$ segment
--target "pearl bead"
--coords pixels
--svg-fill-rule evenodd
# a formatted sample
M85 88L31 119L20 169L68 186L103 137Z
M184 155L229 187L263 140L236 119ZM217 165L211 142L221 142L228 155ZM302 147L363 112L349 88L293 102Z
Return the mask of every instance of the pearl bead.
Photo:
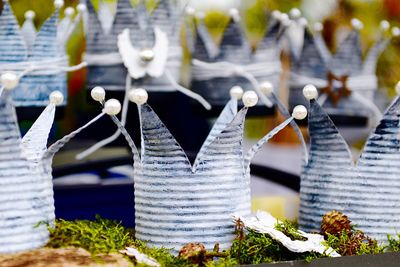
M19 80L18 76L14 73L10 72L6 72L1 75L0 80L1 84L3 85L5 89L10 90L11 90L18 86Z
M363 27L363 23L359 20L355 18L354 17L351 21L351 23L352 27L356 30L361 30Z
M260 86L260 89L262 93L268 96L269 95L273 92L274 88L272 84L273 83L271 83L267 81L263 82L262 82Z
M142 49L139 54L140 59L144 62L149 62L153 60L155 55L154 56L154 51L152 49L146 48L144 49Z
M121 103L116 99L110 99L105 103L104 108L104 112L109 115L117 115L121 110Z
M396 92L399 96L400 94L400 81L398 82L397 83L395 87Z
M287 27L289 26L291 22L288 15L286 13L282 13L280 17L280 20L283 26Z
M238 9L234 8L230 8L232 9L229 9L229 14L231 18L234 18L232 19L236 22L239 22L240 20L240 15Z
M274 10L271 14L271 15L273 18L278 20L281 19L282 13L280 11L276 10Z
M301 17L301 11L299 9L295 8L294 8L290 10L289 14L292 19L297 19Z
M60 91L53 91L49 96L50 103L54 105L58 105L62 104L64 100L64 96L63 95Z
M310 85L306 85L303 89L303 93L304 97L308 99L309 100L316 99L318 97L318 93L317 89L314 85L308 84Z
M55 0L54 3L54 4L56 8L60 8L63 7L64 3L64 1L62 0Z
M77 8L78 12L82 13L82 12L86 11L87 8L85 4L81 3L77 5Z
M299 24L305 27L306 25L307 27L308 22L306 18L300 18L299 20Z
M388 30L390 27L390 23L386 20L382 20L380 23L380 28L384 31Z
M136 88L138 89L133 89L128 93L128 97L130 101L135 103L138 105L142 105L146 103L148 99L148 94L146 90L142 88Z
M194 16L196 12L196 11L193 7L189 6L187 6L185 10L185 13L189 16Z
M67 7L64 11L65 16L67 17L71 17L74 13L75 12L73 8L71 7Z
M30 20L32 20L35 16L35 12L31 10L27 10L29 11L26 11L24 15L25 19Z
M301 105L298 105L294 107L292 115L295 119L300 120L302 120L307 117L307 110L305 106Z
M240 100L242 98L243 94L243 89L239 86L233 86L230 90L230 94L231 98L236 98L234 99Z
M105 96L106 92L105 92L104 88L100 87L101 86L98 86L94 87L91 91L91 97L96 101L101 102L105 100Z
M323 24L319 22L318 22L314 24L314 30L317 32L321 32L323 29Z
M400 28L396 27L393 27L392 30L392 34L395 38L396 37L400 35Z
M246 107L252 107L256 105L258 101L258 95L253 91L246 91L243 95L243 99L242 97L243 102Z

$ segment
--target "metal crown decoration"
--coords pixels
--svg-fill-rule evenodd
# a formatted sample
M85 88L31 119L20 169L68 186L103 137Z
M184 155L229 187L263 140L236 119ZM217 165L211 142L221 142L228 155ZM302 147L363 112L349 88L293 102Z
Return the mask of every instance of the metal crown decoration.
M0 253L12 253L37 248L45 245L49 237L47 225L54 225L55 213L53 194L52 171L52 161L55 154L68 142L80 132L106 114L112 117L119 113L121 106L119 102L111 99L105 103L104 111L85 125L65 136L47 148L47 140L54 121L55 111L55 106L63 103L63 96L61 92L55 91L50 94L50 103L44 110L22 139L21 136L15 110L10 91L6 90L0 95L0 118L2 122L0 132L0 164L1 168L0 177L1 192L0 203ZM117 121L117 126L121 127Z
M152 109L147 103L148 95L144 89L132 89L129 93L129 99L137 104L140 118L141 150L137 149L129 134L125 130L121 131L130 144L134 157L135 222L135 233L136 237L158 247L164 246L176 252L185 244L189 242L202 242L207 248L211 248L218 242L222 249L227 249L234 237L232 219L233 214L247 216L250 212L250 161L264 143L284 127L293 121L293 118L302 119L306 117L307 112L303 105L295 108L293 115L254 145L246 154L243 150L243 126L248 107L256 105L258 98L254 91L248 91L243 95L243 89L234 86L231 91L232 98L220 115L192 165L181 147ZM243 96L244 107L237 112L237 101ZM92 91L95 96L97 90L101 90L97 88Z
M379 57L391 40L387 32L391 25L386 21L381 21L381 37L369 50L365 60L362 60L362 51L360 37L360 31L364 25L357 19L351 20L352 30L340 45L334 55L330 53L321 35L323 28L322 24L318 23L314 25L315 34L313 35L307 27L307 21L301 17L301 12L295 9L290 12L292 20L287 28L287 32L291 45L291 55L292 61L289 85L290 89L290 107L304 102L301 91L306 84L313 84L318 88L321 95L318 101L324 105L324 109L330 114L341 115L354 115L374 118L377 122L381 116L381 112L373 103L374 94L378 87L378 83L376 75L376 66ZM398 29L393 28L393 35L398 35ZM301 41L294 37L301 34Z
M192 46L192 78L191 89L203 96L213 105L224 105L229 99L229 89L233 86L238 85L244 88L251 88L258 93L262 103L270 107L273 104L261 95L263 94L259 91L260 83L267 81L273 84L273 88L279 88L279 79L281 71L280 53L281 51L280 40L281 34L285 26L285 20L283 14L277 11L271 12L266 33L258 45L257 49L253 52L244 34L243 24L241 26L241 19L238 9L230 9L230 21L224 32L221 43L217 46L206 26L203 20L204 14L189 7L186 9L187 16L198 23L194 23L196 32L195 37L195 42Z
M18 106L41 106L46 105L50 93L56 90L62 92L65 100L67 92L66 77L65 72L75 70L84 66L84 63L70 68L65 49L65 44L77 23L79 22L81 14L85 7L81 5L78 7L79 13L73 21L71 17L75 11L71 8L65 8L65 18L57 25L59 9L63 6L63 1L57 0L55 2L56 12L51 17L46 20L37 33L33 23L34 11L28 11L24 14L26 19L21 29L12 11L8 0L3 1L3 9L0 19L0 71L1 77L0 81L2 90L6 87L14 86L19 87L12 92L14 103Z
M308 162L303 168L301 176L300 200L300 215L299 222L300 228L306 231L319 231L322 217L327 211L336 210L345 213L355 225L367 234L381 242L387 242L387 235L397 235L400 218L400 181L398 177L400 170L400 114L399 110L400 104L400 98L396 97L384 114L379 124L369 137L357 162L354 163L349 147L327 114L316 100L318 94L315 86L309 85L303 89L305 97L310 100L309 117L310 150ZM400 94L400 83L397 88Z

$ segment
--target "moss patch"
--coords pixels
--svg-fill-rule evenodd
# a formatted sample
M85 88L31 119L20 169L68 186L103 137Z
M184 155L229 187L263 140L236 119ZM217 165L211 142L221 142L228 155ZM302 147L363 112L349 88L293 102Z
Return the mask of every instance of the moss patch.
M123 255L118 252L128 246L135 247L141 252L157 260L161 266L197 266L186 260L178 258L171 254L169 250L164 248L159 249L147 246L143 241L135 240L133 230L125 228L118 222L108 220L97 217L96 221L81 220L73 221L57 220L54 228L49 228L51 236L46 248L31 251L19 254L0 256L0 266L145 266L136 264L135 259ZM219 252L227 257L220 258L214 257L212 261L201 262L201 266L211 267L232 266L243 264L255 264L294 260L303 260L308 261L327 256L312 252L304 253L294 253L266 234L258 233L250 229L244 229L244 225L239 220L236 224L236 237L230 250ZM400 252L400 235L396 238L389 237L390 247L380 246L376 241L367 237L359 231L354 230L350 233L345 231L338 236L328 235L327 245L344 255L357 255L381 253L385 251ZM297 224L285 221L275 226L294 240L299 240L300 238L297 232Z

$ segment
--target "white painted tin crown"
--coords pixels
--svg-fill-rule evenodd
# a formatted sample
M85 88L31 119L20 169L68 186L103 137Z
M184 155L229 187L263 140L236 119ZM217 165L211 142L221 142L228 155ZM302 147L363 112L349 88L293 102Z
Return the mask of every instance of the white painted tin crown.
M141 148L139 153L128 134L122 132L130 142L134 155L135 223L135 231L136 237L158 247L164 246L178 252L180 247L189 242L202 242L209 250L218 242L222 250L229 248L234 237L234 227L231 222L233 215L246 216L250 214L250 161L257 151L276 133L292 121L292 116L263 138L246 154L243 150L243 126L248 107L256 105L258 98L254 91L248 91L242 96L245 107L237 112L237 98L241 98L241 93L235 87L232 91L232 98L226 106L216 122L192 165L184 151L148 104L146 91L140 88L131 92L128 97L138 105L141 127Z
M355 225L367 234L381 242L387 242L387 235L397 235L400 225L400 164L400 113L399 109L400 101L398 96L385 112L383 118L367 140L358 162L354 162L348 146L329 117L315 99L311 99L309 113L310 150L308 163L304 167L301 175L300 204L300 216L299 220L300 228L306 231L319 231L322 217L328 211L337 210L346 214Z

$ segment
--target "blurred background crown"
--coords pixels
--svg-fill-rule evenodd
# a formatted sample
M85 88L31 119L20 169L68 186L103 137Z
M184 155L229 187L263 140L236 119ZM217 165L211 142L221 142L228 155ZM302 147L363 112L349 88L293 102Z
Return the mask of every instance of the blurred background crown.
M292 10L290 24L286 33L289 42L291 59L290 88L290 95L289 102L291 107L300 103L305 104L301 91L306 84L314 84L319 88L320 96L319 101L330 115L339 116L354 116L366 118L372 118L372 125L380 119L381 113L374 100L378 86L378 80L376 74L376 68L379 56L390 42L391 36L389 32L390 24L386 21L381 21L381 31L379 39L373 44L363 60L363 54L360 33L363 27L363 23L357 19L351 19L351 30L338 46L335 53L331 53L322 37L323 25L319 23L314 24L314 34L308 27L307 20L301 17L301 13L297 10ZM394 34L397 35L397 30L393 30Z
M223 29L223 33L221 39L217 42L214 32L219 29L208 28L205 22L206 20L205 15L201 12L197 12L189 6L186 11L193 21L195 32L194 44L192 50L193 63L191 73L192 77L191 88L196 92L204 96L214 107L223 106L229 98L229 89L233 86L237 85L247 90L259 90L255 86L247 77L250 75L259 82L268 81L273 84L274 88L279 88L279 82L281 70L280 54L281 50L280 41L284 27L284 19L279 11L275 11L265 15L268 19L268 25L266 30L257 47L252 47L247 38L245 33L241 15L238 9L232 7L229 11L229 19L226 28Z
M178 7L173 1L167 0L158 1L157 3L150 6L146 1L139 1L134 7L129 0L121 0L117 1L115 14L112 4L103 1L99 1L96 9L90 0L87 0L89 18L86 36L86 52L85 59L89 65L89 70L87 80L87 88L90 89L96 86L102 86L108 90L125 91L126 83L127 70L124 65L119 54L118 41L118 35L122 33L124 29L129 29L131 43L140 49L149 49L153 48L155 41L155 34L154 29L157 27L167 34L169 43L168 60L167 64L168 68L173 74L176 81L179 81L182 56L182 49L180 43L180 20ZM149 79L149 77L146 77L132 80L133 85L147 86L149 91L172 91L176 89L169 82L162 79Z
M67 94L66 73L69 65L69 61L65 49L65 44L79 19L77 15L73 21L72 17L74 12L72 8L65 9L65 17L61 21L59 18L59 10L63 5L63 1L55 1L55 11L43 24L37 32L33 21L35 14L33 11L26 11L24 24L20 27L17 20L12 11L9 1L5 0L3 3L3 9L0 18L0 72L3 74L7 72L17 73L19 82L17 89L13 91L13 98L17 106L42 106L47 104L48 98L51 92L56 90L62 92L66 99Z

